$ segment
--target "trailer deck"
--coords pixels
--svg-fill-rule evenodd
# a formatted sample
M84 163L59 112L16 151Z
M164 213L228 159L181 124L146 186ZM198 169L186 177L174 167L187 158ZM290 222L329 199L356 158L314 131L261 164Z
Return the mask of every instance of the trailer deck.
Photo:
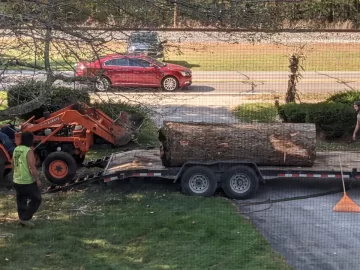
M356 171L360 164L360 152L318 152L315 164L311 167L260 166L250 161L237 160L223 161L218 160L208 161L190 161L179 167L165 167L162 163L159 149L136 150L115 153L105 159L100 160L87 164L92 167L105 162L106 166L104 170L94 174L88 175L75 179L70 183L64 186L50 188L47 192L49 193L71 188L78 185L100 181L105 183L118 180L134 178L149 178L158 177L175 181L180 180L182 190L186 195L212 196L217 188L221 187L228 197L234 199L247 199L252 197L256 193L260 181L264 182L269 179L286 178L302 178L309 179L316 178L339 179L343 178L352 180L360 178L360 174Z
M318 152L315 164L311 167L295 167L273 166L260 166L258 167L264 179L285 177L332 178L337 178L341 177L341 172L339 158L340 158L344 176L344 178L350 178L356 168L360 168L360 152L355 151L347 152L334 151L330 152ZM154 176L174 178L174 172L179 170L181 168L168 168L162 165L162 162L160 156L160 152L157 148L153 150L135 150L127 152L113 154L110 159L107 167L104 173L106 175L112 175L118 172L135 172L135 176ZM355 177L360 178L357 172Z

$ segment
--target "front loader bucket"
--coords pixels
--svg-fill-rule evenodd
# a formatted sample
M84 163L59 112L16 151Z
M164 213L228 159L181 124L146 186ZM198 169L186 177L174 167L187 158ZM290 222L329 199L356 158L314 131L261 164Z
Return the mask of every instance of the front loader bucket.
M121 111L123 112L120 112L116 120L115 120L112 133L115 138L115 142L116 146L122 146L127 144L136 137L145 119L141 114L132 112L132 113Z

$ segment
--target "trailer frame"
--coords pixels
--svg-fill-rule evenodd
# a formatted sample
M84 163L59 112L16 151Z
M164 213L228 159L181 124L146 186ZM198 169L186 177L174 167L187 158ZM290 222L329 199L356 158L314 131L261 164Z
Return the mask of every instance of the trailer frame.
M175 183L180 183L182 191L188 195L194 195L208 197L212 196L218 188L221 188L230 199L247 199L251 198L256 194L260 183L265 184L267 180L278 179L330 179L341 180L343 176L345 181L355 181L360 179L360 174L354 166L354 159L348 159L345 165L348 169L341 172L340 167L338 171L333 158L337 153L319 154L321 161L314 167L299 168L295 167L269 166L259 166L253 162L246 160L237 160L189 161L185 163L180 167L166 167L162 164L160 151L155 149L144 149L130 150L112 154L110 156L94 161L90 161L84 164L85 167L102 167L102 171L77 178L63 186L53 186L44 193L51 193L63 190L67 190L79 185L84 185L89 183L98 182L105 184L115 181L119 181L127 179L150 178L160 178L172 180ZM360 164L360 159L355 161ZM356 157L360 153L356 152ZM328 161L324 157L328 156Z

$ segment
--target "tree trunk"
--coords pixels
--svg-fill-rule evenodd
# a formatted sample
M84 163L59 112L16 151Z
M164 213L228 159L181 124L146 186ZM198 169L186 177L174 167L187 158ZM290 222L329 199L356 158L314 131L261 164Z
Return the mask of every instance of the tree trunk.
M159 132L159 139L162 144L161 148L163 165L168 167L179 166L188 161L235 160L245 160L253 162L260 166L296 166L309 167L313 165L316 157L316 129L314 124L273 123L269 124L262 123L252 124L223 124L201 123L192 123L170 122L165 121L163 126Z

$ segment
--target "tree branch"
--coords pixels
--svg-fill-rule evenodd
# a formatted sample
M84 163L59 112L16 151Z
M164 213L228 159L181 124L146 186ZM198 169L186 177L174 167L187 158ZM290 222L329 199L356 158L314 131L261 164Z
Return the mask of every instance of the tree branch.
M39 70L44 70L45 68L36 64L28 63L27 62L16 59L10 59L12 60L2 61L0 59L0 65L9 66L17 66L26 67Z
M47 99L47 95L41 95L30 101L24 104L21 104L17 106L8 108L8 109L0 111L0 121L7 120L14 118L19 115L27 113L32 111L38 108L45 103L46 103Z
M72 77L61 74L51 75L51 82L53 83L58 80L62 80L61 81L70 83L77 82L96 82L96 78L84 77Z

